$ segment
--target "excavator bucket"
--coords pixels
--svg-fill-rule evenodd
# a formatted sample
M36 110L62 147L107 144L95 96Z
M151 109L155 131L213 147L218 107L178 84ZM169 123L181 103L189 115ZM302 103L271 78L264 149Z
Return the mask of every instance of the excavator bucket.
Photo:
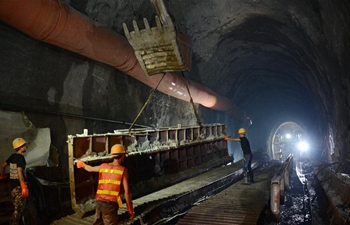
M123 23L124 32L129 42L135 51L135 54L142 68L148 76L165 72L189 71L191 66L191 50L192 44L190 39L184 34L175 29L175 27L171 18L167 11L166 7L163 0L151 0L153 8L155 9L157 16L155 17L156 27L151 28L146 18L143 18L145 29L140 30L135 20L133 23L134 31L129 32L129 31L125 23Z

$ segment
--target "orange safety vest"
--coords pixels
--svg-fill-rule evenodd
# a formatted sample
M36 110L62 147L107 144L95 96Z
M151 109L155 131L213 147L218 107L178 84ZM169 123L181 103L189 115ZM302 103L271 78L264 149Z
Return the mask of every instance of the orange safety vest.
M112 166L106 163L104 163L100 165L99 176L99 180L97 190L95 197L95 199L104 202L117 202L120 209L123 206L122 201L120 194L120 187L122 180L125 167L121 166Z

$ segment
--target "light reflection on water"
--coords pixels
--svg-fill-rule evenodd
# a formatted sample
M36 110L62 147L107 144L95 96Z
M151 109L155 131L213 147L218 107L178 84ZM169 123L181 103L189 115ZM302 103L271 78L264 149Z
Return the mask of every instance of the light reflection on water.
M306 174L301 164L296 163L297 165L291 176L291 187L290 191L286 192L285 203L281 207L281 221L278 225L324 225L330 224L327 218L322 218L326 213L326 209L321 205L324 205L318 197L311 184L312 182L312 174Z

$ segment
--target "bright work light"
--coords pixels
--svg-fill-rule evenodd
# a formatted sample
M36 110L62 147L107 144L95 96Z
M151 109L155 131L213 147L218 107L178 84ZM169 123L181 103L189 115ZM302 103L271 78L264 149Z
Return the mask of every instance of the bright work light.
M298 147L300 151L307 151L309 149L309 145L305 142L303 141L298 143Z

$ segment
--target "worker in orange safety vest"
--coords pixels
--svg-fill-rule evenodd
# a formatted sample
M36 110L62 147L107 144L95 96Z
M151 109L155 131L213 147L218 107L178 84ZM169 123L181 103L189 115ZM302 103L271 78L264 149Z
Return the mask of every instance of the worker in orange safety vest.
M83 168L89 172L99 172L99 178L97 190L95 197L96 201L96 208L94 225L100 224L109 225L116 225L118 222L118 208L122 208L123 204L122 203L121 194L124 194L129 215L129 219L132 220L134 217L134 213L132 201L131 196L129 189L128 172L127 168L121 165L125 159L126 151L125 146L120 144L116 144L111 147L110 154L114 157L113 161L109 163L104 163L99 166L91 166L86 164L80 160L77 161L77 168Z

